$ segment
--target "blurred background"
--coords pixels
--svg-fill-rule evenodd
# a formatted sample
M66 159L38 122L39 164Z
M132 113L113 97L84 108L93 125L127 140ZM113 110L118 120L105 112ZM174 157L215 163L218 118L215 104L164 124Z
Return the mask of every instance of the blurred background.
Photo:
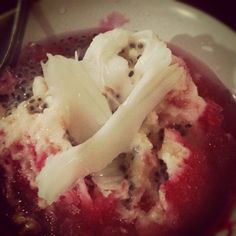
M223 22L236 31L236 25L235 6L235 2L231 0L216 0L218 1L210 0L179 0L177 1L182 2L191 5L204 11L218 19ZM15 4L16 4L17 0L1 0L0 7L0 14L10 9L14 8Z
M179 0L179 2L182 2L193 6L204 11L218 19L226 24L236 31L236 26L235 5L235 1L229 0L215 0L217 1L211 0Z

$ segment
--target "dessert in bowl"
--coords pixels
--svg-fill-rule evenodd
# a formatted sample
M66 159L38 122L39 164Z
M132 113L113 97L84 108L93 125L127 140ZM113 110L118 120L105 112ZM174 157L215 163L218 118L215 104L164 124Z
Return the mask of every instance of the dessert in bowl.
M172 50L150 30L133 32L119 28L102 33L100 29L55 38L42 42L30 44L23 50L18 66L5 72L2 78L1 96L3 116L1 120L1 150L2 220L5 224L3 230L5 234L43 235L157 235L201 235L214 233L214 227L227 217L234 201L235 129L233 122L235 115L235 103L229 91L218 81L211 78L210 73L203 73L191 65L191 61L183 60L177 50Z
M184 235L205 233L216 223L231 201L234 184L235 144L234 127L227 127L227 122L235 116L233 112L217 103L220 90L222 95L222 88L207 80L200 79L191 75L191 71L183 60L172 53L170 49L150 30L134 32L118 28L104 33L79 36L79 40L84 39L84 44L90 46L86 49L82 47L76 49L74 58L62 57L64 40L51 40L39 45L29 45L22 54L21 62L14 72L6 71L2 78L5 83L1 94L7 96L7 110L1 121L1 153L2 181L5 212L20 234L83 235L156 235ZM38 72L37 66L42 68L42 75L34 78L33 82L26 74L33 68L33 75ZM225 90L224 102L236 106ZM78 41L78 37L68 36L67 40L71 42ZM22 65L30 59L31 67L27 69ZM207 87L213 89L213 94L208 93ZM17 82L12 76L20 77ZM93 38L92 43L87 42Z

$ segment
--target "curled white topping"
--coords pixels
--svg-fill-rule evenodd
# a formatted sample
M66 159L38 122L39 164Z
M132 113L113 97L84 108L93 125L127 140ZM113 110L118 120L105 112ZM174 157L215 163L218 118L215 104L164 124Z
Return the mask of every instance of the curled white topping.
M117 157L121 153L128 151L131 143L136 133L137 133L145 118L172 88L183 75L183 69L175 65L164 68L161 72L150 77L149 73L141 79L126 100L110 118L106 123L94 136L83 143L48 159L45 166L36 179L39 190L39 196L45 199L50 204L67 189L78 179L85 177L87 175L101 170L111 163L113 159Z
M171 61L171 51L166 46L164 42L160 41L152 31L148 30L134 33L123 29L115 29L100 35L96 36L88 49L87 50L84 59L85 60L88 72L93 80L94 80L102 92L106 86L107 87L112 88L120 96L119 101L123 102L127 97L139 79L146 73L153 73L153 70L156 71L160 70L169 65Z
M119 154L129 151L132 147L132 141L139 130L145 118L184 75L184 70L176 64L170 66L171 60L171 51L150 31L134 33L121 29L117 29L106 33L98 35L87 50L85 57L81 62L71 59L66 59L60 56L49 56L49 61L43 67L44 76L49 88L49 92L55 100L61 104L65 121L71 135L78 140L84 142L63 152L48 158L44 167L36 179L39 191L39 196L51 204L72 185L76 180L81 179L90 174L102 170L114 160ZM118 108L112 116L105 98L101 95L106 87L110 92L110 96L119 93ZM137 53L142 53L141 57Z
M49 93L54 101L60 109L61 115L70 134L73 138L75 140L79 143L83 142L93 135L107 120L111 116L111 112L105 98L97 87L84 68L83 62L80 62L73 59L69 59L62 56L56 56L48 55L48 61L42 65L44 77L49 89Z

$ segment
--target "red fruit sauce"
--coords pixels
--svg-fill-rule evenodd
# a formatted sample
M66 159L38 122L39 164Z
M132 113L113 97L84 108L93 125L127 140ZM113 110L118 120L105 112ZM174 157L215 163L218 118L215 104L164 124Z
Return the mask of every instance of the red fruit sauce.
M155 235L166 236L213 235L219 230L224 228L229 230L229 236L232 225L228 219L235 201L236 159L236 103L231 94L208 68L192 57L175 47L170 45L175 55L183 58L187 64L198 89L200 95L208 101L208 105L200 120L200 125L204 133L200 133L196 127L182 141L184 145L192 150L192 155L185 163L187 167L183 174L174 181L168 181L162 184L161 188L165 190L167 200L172 206L170 212L165 213L170 217L162 224L153 224L137 231L133 223L127 223L121 220L115 212L117 202L111 197L105 198L101 195L93 193L93 187L90 183L90 178L86 179L92 201L85 201L78 196L77 189L71 189L69 193L44 211L37 206L37 190L30 189L27 181L22 176L19 163L11 159L10 152L6 149L0 156L0 231L2 236L19 235L72 235L81 236L104 235L110 236L115 235ZM69 35L56 37L43 42L28 44L23 50L16 68L9 68L5 78L11 76L10 85L3 84L7 88L15 86L14 92L10 89L3 92L1 86L0 101L3 106L11 108L32 95L31 86L33 77L42 74L40 62L46 60L46 53L59 54L69 57L74 57L74 51L79 49L81 59L93 37L102 30L92 29ZM14 170L8 173L2 166L11 166ZM0 131L0 140L4 137L4 133ZM21 142L15 146L22 149ZM39 168L43 164L38 162ZM32 144L32 153L34 148Z

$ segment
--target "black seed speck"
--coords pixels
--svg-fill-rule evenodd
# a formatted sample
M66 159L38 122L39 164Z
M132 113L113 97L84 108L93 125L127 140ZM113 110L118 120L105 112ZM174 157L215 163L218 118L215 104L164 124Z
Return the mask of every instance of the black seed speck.
M129 46L131 48L135 48L136 47L135 43L130 43Z
M125 49L123 49L118 53L121 54L125 53Z
M19 88L24 94L26 91L27 90L23 87L19 87Z
M164 140L164 129L162 129L164 128L160 129L159 134L159 140L162 141Z
M138 46L138 48L142 49L144 46L142 43L139 43Z
M154 176L154 180L158 185L160 182L161 176L159 171L155 171L154 174L153 178Z
M189 123L184 126L187 128L191 128L192 126L192 124L189 124Z
M16 97L16 100L19 101L21 100L21 95L18 94Z
M157 171L154 173L155 177L159 178L160 177L160 173Z
M21 82L22 86L24 83L25 85L27 81L26 80L22 80Z
M62 195L62 196L59 197L59 200L63 201L66 197Z
M123 206L127 208L128 209L130 209L130 204L132 200L130 199L132 198L127 198L129 199L122 200L122 202Z
M9 96L7 95L0 95L0 101L1 103L8 102L9 98ZM14 97L14 94L13 95Z
M29 105L29 110L32 111L34 111L35 107L31 105L30 107Z
M130 181L129 191L132 192L133 191L135 187L133 183L131 182Z
M134 71L131 70L128 75L130 77L132 77L134 75Z
M16 77L17 76L19 78L23 76L21 73L17 73Z
M16 84L15 87L15 89L19 89L20 85L18 84Z
M186 135L186 131L187 131L185 126L181 124L173 124L171 128L173 128L178 131L181 135L181 136L185 136Z
M119 167L120 170L125 173L127 170L127 166L123 164L122 163Z

